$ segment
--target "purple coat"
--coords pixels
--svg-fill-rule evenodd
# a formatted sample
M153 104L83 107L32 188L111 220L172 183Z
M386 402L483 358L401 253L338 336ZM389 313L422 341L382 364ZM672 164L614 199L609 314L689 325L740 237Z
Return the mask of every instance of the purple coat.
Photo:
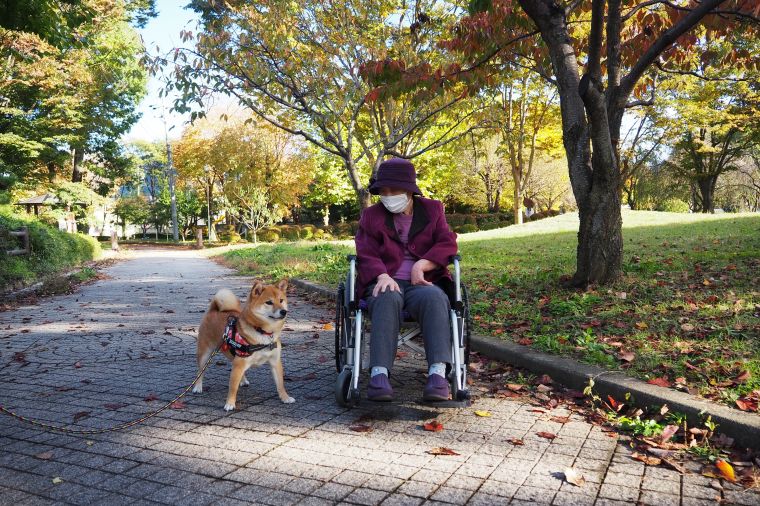
M394 225L393 214L386 210L382 203L378 203L362 211L355 240L357 255L357 263L358 277L356 285L356 295L360 298L364 295L364 291L381 274L386 273L394 277L404 258L404 246L399 237ZM445 219L443 204L439 201L415 196L413 204L413 216L408 238L408 245L411 255L418 259L425 258L443 267L424 274L427 281L435 282L444 277L452 279L446 267L450 262L450 258L457 253L456 234L450 230Z

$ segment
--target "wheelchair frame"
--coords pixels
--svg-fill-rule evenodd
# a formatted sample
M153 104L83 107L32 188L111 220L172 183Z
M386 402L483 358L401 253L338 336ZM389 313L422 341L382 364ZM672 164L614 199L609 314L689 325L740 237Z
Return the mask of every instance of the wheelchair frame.
M353 407L360 402L359 378L362 368L362 353L366 346L364 336L366 328L365 310L355 298L356 266L356 255L348 255L349 269L346 281L339 284L336 296L335 349L336 368L338 373L335 386L335 397L338 404L345 407ZM452 397L451 401L442 401L431 403L442 407L452 402L457 407L469 404L470 394L466 384L467 366L469 362L469 345L471 325L466 287L460 282L460 255L454 255L450 260L454 267L455 300L451 303L450 316L451 337L450 342L452 355L451 366L447 373ZM421 326L415 322L411 326L401 322L402 326L398 344L405 344L418 351L424 351L420 347L408 341L421 333Z

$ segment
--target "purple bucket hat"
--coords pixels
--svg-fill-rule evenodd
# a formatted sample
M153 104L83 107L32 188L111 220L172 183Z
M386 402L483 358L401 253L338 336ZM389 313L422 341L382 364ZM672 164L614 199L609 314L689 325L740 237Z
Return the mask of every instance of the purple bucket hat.
M375 178L371 179L370 183L369 192L375 195L379 194L381 188L385 187L402 189L413 194L422 195L421 191L416 184L416 173L413 164L408 160L400 158L392 158L382 162L379 167Z

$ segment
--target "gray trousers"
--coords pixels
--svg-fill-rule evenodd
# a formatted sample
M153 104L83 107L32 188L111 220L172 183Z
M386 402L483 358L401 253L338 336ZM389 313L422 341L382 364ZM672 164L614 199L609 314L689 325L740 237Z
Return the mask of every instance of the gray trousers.
M402 313L403 308L420 324L428 364L441 362L450 364L451 358L450 302L443 290L437 286L412 285L410 281L396 280L402 293L388 289L375 297L371 296L374 284L367 289L367 300L371 323L370 356L370 367L379 366L386 367L390 372L396 356Z

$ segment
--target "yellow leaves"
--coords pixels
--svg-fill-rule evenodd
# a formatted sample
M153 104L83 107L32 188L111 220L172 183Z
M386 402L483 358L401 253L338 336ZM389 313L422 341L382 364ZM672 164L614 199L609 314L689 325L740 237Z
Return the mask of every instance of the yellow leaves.
M719 460L716 462L716 466L721 473L724 478L732 482L736 481L734 470L732 466L727 462L723 460Z
M634 324L637 329L641 330L645 330L648 328L648 324L642 321L638 322L637 322Z
M480 417L490 417L493 415L488 411L481 410L477 410L473 413L477 416Z
M63 479L59 477L55 477L52 479L52 483L56 485L62 483L63 483Z

